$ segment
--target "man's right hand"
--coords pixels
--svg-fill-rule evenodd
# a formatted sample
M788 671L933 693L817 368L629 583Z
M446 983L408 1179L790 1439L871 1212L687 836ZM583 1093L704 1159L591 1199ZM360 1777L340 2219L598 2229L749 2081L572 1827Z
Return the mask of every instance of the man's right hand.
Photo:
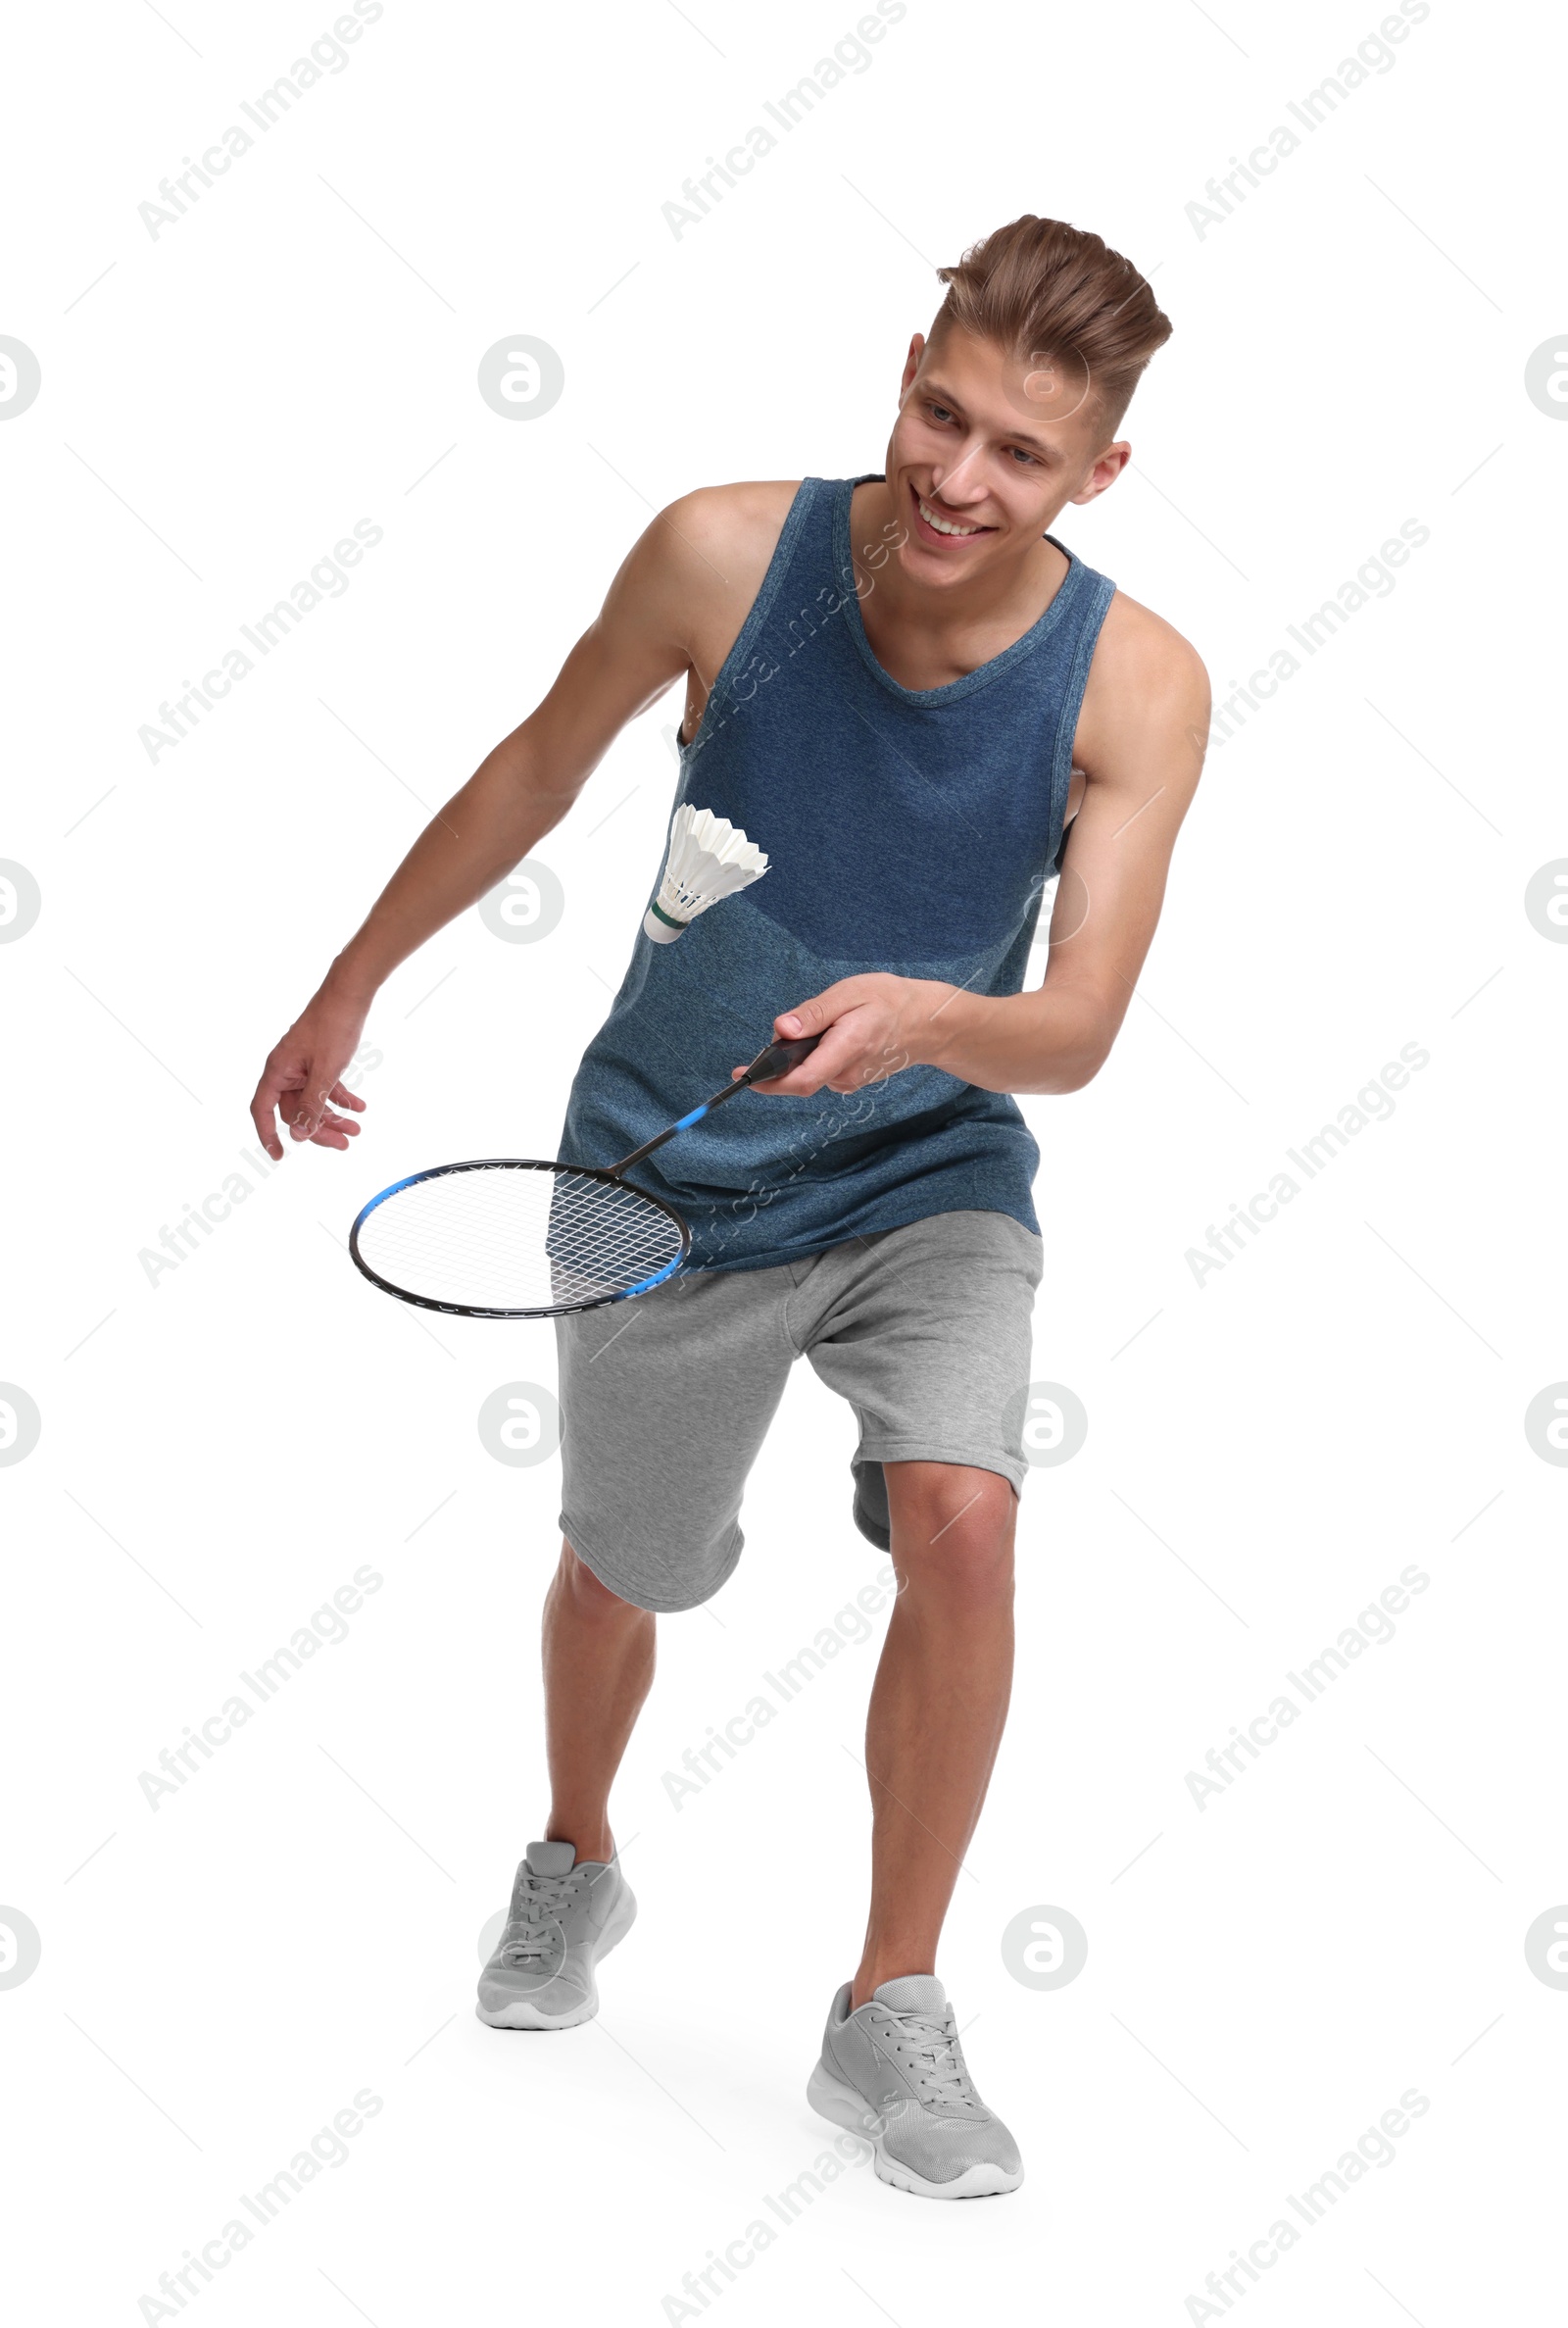
M319 992L270 1054L251 1105L251 1116L264 1149L275 1162L284 1155L277 1119L293 1140L345 1151L359 1124L336 1110L364 1111L366 1103L343 1084L341 1077L359 1046L369 1006L331 1001Z

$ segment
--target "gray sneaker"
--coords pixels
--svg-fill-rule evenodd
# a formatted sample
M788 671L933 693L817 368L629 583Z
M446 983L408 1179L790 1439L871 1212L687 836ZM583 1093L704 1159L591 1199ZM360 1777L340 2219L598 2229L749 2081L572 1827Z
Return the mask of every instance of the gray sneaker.
M571 1842L542 1841L530 1844L517 1869L505 1933L479 1979L477 2016L490 2027L559 2030L587 2020L599 2010L594 1966L629 1930L637 1912L634 1898L620 1871L618 1857L609 1863L577 1862Z
M880 1985L869 2002L851 2013L849 1983L838 1992L828 2017L822 2055L808 2083L808 2100L817 2113L870 2141L877 2177L903 2190L935 2199L957 2199L1011 2192L1024 2178L1018 2150L1006 2127L982 2104L965 2066L953 2012L940 1980L934 1975L907 1975Z

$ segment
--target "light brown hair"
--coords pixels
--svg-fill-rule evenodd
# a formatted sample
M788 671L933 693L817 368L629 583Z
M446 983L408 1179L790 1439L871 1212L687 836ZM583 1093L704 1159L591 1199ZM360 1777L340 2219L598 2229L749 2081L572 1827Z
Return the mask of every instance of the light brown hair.
M1025 215L975 242L956 265L936 271L949 289L929 335L935 340L950 323L994 342L1013 359L1055 358L1088 378L1103 425L1112 434L1152 355L1169 338L1172 328L1141 272L1098 236L1059 221Z

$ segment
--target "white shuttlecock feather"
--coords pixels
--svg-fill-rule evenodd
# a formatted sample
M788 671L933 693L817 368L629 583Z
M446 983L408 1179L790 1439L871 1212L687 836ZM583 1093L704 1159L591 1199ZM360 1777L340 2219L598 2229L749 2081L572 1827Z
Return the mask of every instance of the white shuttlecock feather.
M768 857L726 819L683 802L674 815L665 868L657 897L644 916L643 930L655 943L669 943L710 906L756 881L768 869Z

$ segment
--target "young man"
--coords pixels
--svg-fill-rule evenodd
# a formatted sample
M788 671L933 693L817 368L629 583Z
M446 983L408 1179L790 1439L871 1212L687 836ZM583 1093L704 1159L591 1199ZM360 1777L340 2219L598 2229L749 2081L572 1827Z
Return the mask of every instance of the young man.
M251 1112L269 1153L282 1156L274 1109L295 1140L344 1150L362 1105L340 1082L380 981L434 931L482 897L559 822L618 730L685 678L678 799L729 817L770 856L766 876L662 945L639 933L625 980L573 1083L560 1154L575 1162L613 1160L679 1114L773 1033L821 1035L806 1063L657 1154L638 1174L693 1224L691 1265L638 1302L558 1319L565 1540L545 1608L544 1656L552 1813L518 1868L506 1932L480 1982L480 2016L495 2027L564 2028L597 2011L594 1966L635 1915L608 1821L608 1793L654 1673L656 1613L700 1606L738 1560L742 1487L798 1354L856 1408L855 1523L891 1557L900 1584L870 1703L865 1758L874 1802L870 1915L858 1969L834 2000L808 2097L822 2115L870 2134L882 2179L938 2199L1013 2190L1023 2177L1016 2146L970 2082L934 1957L957 1868L978 1817L1006 1711L1012 1655L1011 1560L1033 1303L1045 1257L1030 1192L1039 1153L1010 1095L1075 1092L1105 1062L1152 936L1174 839L1198 779L1209 694L1195 651L1048 534L1054 518L1105 492L1131 457L1116 431L1141 370L1171 328L1138 271L1092 234L1025 216L939 272L949 289L929 338L912 337L882 474L701 488L672 504L636 543L548 695L428 826L266 1066ZM1060 870L1044 986L1021 991L1045 881Z

